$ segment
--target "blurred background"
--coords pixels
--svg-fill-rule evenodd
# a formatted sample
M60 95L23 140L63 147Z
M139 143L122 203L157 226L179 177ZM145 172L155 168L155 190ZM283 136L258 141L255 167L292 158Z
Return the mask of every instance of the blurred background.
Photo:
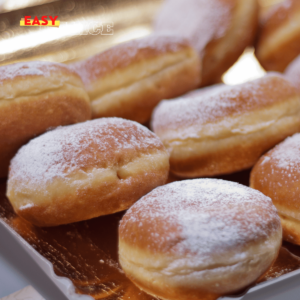
M128 40L145 36L151 33L153 19L163 0L66 0L62 1L48 0L0 0L0 65L29 60L43 60L67 63L83 59L100 52L114 45ZM248 48L239 60L223 77L223 81L228 84L238 84L262 76L264 71L253 55L253 49ZM39 17L43 15L59 16L60 28L46 27L20 27L20 21L24 16ZM274 5L283 0L259 0L261 7L261 18Z

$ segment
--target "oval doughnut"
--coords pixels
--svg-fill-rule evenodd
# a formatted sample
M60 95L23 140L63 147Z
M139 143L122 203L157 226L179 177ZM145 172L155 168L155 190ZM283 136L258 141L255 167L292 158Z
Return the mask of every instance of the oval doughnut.
M85 121L91 118L91 110L88 95L80 78L76 72L62 64L46 62L31 61L2 66L0 66L0 177L7 177L9 163L12 158L20 147L25 144L34 137L45 132L49 128L58 126L71 124Z
M169 35L151 35L140 39L134 40L120 44L86 60L73 64L74 69L79 73L83 80L91 100L93 118L106 117L120 117L136 121L142 123L149 121L154 107L162 100L177 97L197 87L200 82L200 61L195 51L185 39Z
M300 245L300 177L300 134L296 134L288 138L260 158L254 167L251 173L250 183L252 187L260 191L271 198L278 211L281 221L283 229L283 239L290 242Z
M283 76L274 73L251 82L235 86L221 86L214 89L210 92L176 100L164 101L158 105L153 114L152 121L152 127L155 133L160 137L170 154L170 165L172 173L182 177L192 177L209 176L232 173L252 167L264 152L268 150L284 139L300 130L300 97L297 91Z
M221 296L238 292L256 282L269 268L277 257L281 246L282 234L280 219L270 198L251 188L232 182L214 179L196 179L171 183L155 189L132 206L126 213L120 223L119 230L119 261L126 275L139 287L146 292L161 299L172 300L196 300L201 299L214 300Z
M7 196L17 214L37 226L53 226L75 222L113 213L127 209L136 201L154 188L165 183L168 177L169 165L169 157L163 145L156 135L146 128L138 123L118 118L104 118L64 127L60 127L32 140L26 145L21 148L11 162L7 187Z

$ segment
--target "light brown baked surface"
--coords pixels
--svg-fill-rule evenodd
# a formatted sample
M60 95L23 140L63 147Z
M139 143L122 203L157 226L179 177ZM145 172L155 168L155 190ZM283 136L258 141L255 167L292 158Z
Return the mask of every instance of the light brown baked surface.
M285 71L285 76L298 90L300 93L300 54L296 59L292 61Z
M271 198L278 210L281 219L283 230L283 238L290 242L300 245L300 169L300 134L295 134L294 136L290 137L260 158L254 167L251 173L250 183L251 187L260 191Z
M119 230L119 261L126 275L137 285L146 292L161 299L176 300L214 300L224 295L237 292L254 283L261 275L265 273L276 258L281 245L282 234L280 220L275 207L272 203L271 199L259 192L233 182L213 179L198 179L171 183L155 189L132 206L126 213L120 223Z
M186 1L178 0L166 0L158 14L154 23L155 31L161 33L170 32L187 38L195 48L202 59L203 63L202 79L201 86L209 85L220 82L222 76L235 62L243 52L245 48L252 43L256 33L258 22L258 5L256 0L212 0L208 1L204 0L190 0Z
M91 100L93 118L106 117L120 117L140 122L145 124L150 119L153 108L162 100L177 97L197 87L200 82L200 61L196 53L186 40L175 36L165 35L152 35L147 37L130 41L116 46L84 61L73 64L74 69L79 73L85 84Z
M276 71L283 72L286 68L300 53L300 2L297 0L284 0L269 11L267 15L262 22L256 47L256 56L263 67L268 71Z
M117 212L128 208L141 197L156 187L165 183L168 177L169 165L169 157L163 145L156 135L146 128L138 123L118 118L104 118L96 120L59 128L42 135L21 148L11 162L7 188L7 196L17 214L37 226L53 226L75 222Z
M12 158L20 147L39 134L44 133L47 129L61 125L66 125L85 121L91 118L91 112L88 95L80 78L75 72L62 64L46 62L28 62L26 63L19 63L0 67L0 177L7 177L9 163Z
M220 87L207 94L169 101L165 101L158 105L153 114L152 121L152 127L155 133L160 137L170 154L170 165L172 173L182 177L191 177L210 176L235 172L249 168L255 164L262 154L287 137L300 130L300 99L297 90L279 74L271 73L264 77L254 81L231 87Z

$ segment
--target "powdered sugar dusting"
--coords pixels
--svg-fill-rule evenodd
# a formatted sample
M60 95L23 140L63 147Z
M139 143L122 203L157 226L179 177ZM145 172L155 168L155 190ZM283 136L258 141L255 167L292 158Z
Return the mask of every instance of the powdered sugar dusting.
M24 186L32 183L34 187L39 183L45 183L50 182L55 178L63 178L67 181L67 177L75 171L85 172L95 168L107 168L116 166L120 163L126 163L126 158L131 159L137 157L142 153L147 153L152 149L163 149L162 143L152 132L145 127L137 123L118 118L104 118L69 126L61 127L40 136L32 140L26 145L21 148L11 162L11 168L9 176L10 181L16 181L20 182L16 188L21 188L21 182Z
M211 95L220 93L222 90L231 89L232 87L232 86L224 84L217 84L213 85L198 89L192 91L182 96L181 98L189 98L201 96L206 95Z
M289 15L288 13L293 4L297 2L298 1L289 0L285 0L280 2L279 3L272 6L271 7L267 12L263 18L262 21L263 25L275 16L277 23L279 20L279 22L288 17Z
M193 95L189 98L179 98L174 100L161 102L154 111L152 122L154 131L160 136L160 130L168 129L168 130L189 128L189 131L181 138L194 137L195 133L203 124L215 123L224 119L230 116L238 116L269 105L282 101L288 97L287 95L296 95L296 91L290 86L288 82L282 79L282 77L275 74L270 74L262 78L243 84L229 87L225 86L218 87L209 92L197 95ZM226 127L226 123L223 125Z
M93 80L103 76L117 69L126 67L133 63L137 63L139 60L143 60L147 58L147 56L157 56L167 52L176 52L189 45L187 41L183 38L173 34L153 34L142 38L133 40L120 44L90 58L72 65L75 70L79 73L84 83L87 85Z
M286 77L299 91L300 89L300 56L298 56L287 68L285 72Z
M27 204L22 206L18 209L21 210L27 209L35 206L33 205L35 204L30 203Z
M154 23L156 32L172 32L189 39L194 47L201 52L211 40L224 36L230 24L231 16L234 3L228 1L212 0L190 0L186 1L178 0L166 0Z
M300 178L300 134L298 133L288 138L264 155L256 165L251 175L251 185L260 190L265 194L271 197L275 205L278 205L279 212L283 213L291 217L299 220L300 216L299 212L300 206L299 202L300 184L299 186Z
M70 71L65 65L57 63L40 61L32 61L28 62L24 62L7 65L1 66L0 69L0 84L1 84L6 80L12 80L17 77L32 76L50 76L51 73L63 69Z
M145 221L153 225L148 234L152 236L151 242L156 245L173 244L172 252L195 254L203 259L210 254L245 245L248 242L262 239L266 239L280 227L280 221L275 207L270 198L257 191L233 182L214 179L197 179L172 183L155 189L132 206L125 215L120 226L124 229L130 224L136 224L136 228L142 228ZM163 234L155 233L154 228L158 220L163 221L165 228ZM167 229L177 227L179 235ZM134 233L139 240L139 233L138 229Z
M281 168L279 169L285 170L291 173L291 172L298 171L300 168L300 134L296 134L291 137L288 138L283 142L276 147L272 153L272 163L275 164L276 168ZM268 157L267 155L266 158Z

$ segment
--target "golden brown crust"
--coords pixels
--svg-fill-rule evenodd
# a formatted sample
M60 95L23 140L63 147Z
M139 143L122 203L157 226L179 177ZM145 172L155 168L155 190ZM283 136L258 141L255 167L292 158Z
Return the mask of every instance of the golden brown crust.
M210 176L230 173L248 168L254 165L261 155L267 150L288 136L300 130L300 107L299 94L291 84L281 76L274 74L270 74L261 79L234 87L219 87L208 93L193 96L189 99L180 99L161 103L156 109L153 115L152 126L155 133L159 136L170 153L171 171L178 176L185 177Z
M122 117L144 123L150 119L153 108L163 99L172 98L183 94L190 90L194 89L200 83L200 62L195 52L188 43L184 39L173 36L153 35L145 38L132 41L118 45L85 61L74 64L73 66L81 76L85 84L91 99L93 118L106 117Z
M277 257L281 244L281 230L280 219L271 199L252 189L231 182L213 179L200 179L177 182L157 188L142 198L129 209L120 223L119 232L119 261L127 276L141 288L151 295L164 299L180 300L189 299L216 299L220 296L236 292L254 283L267 270Z
M285 0L269 10L261 25L258 41L256 48L256 56L263 67L268 71L274 71L283 72L289 64L292 61L299 55L300 51L300 17L300 2L297 0Z
M156 32L171 32L188 38L197 51L199 56L203 61L203 69L201 86L204 86L220 82L221 76L239 57L243 53L244 49L252 43L256 33L258 22L258 5L256 0L213 0L209 1L193 0L186 1L174 0L166 0L155 21L155 28Z
M300 134L295 134L294 136L289 138L261 157L254 167L251 173L250 183L252 188L255 188L271 198L278 210L281 219L283 230L283 238L288 241L300 245L300 211L299 207L300 201L299 195L300 181L300 174L299 170L300 166L299 156L300 152Z
M287 241L294 244L300 245L300 221L291 217L280 214L279 214L281 221L283 232L283 240Z
M169 158L167 152L158 138L146 128L134 122L116 118L102 119L60 128L45 134L33 140L21 149L12 161L10 169L7 194L17 214L38 226L53 226L75 222L117 212L126 209L141 197L157 186L165 183L168 177L169 165Z
M86 60L74 64L73 66L82 78L88 88L93 81L100 79L117 70L126 68L134 64L158 57L165 54L170 53L179 52L183 50L190 49L190 44L184 39L173 36L156 35L152 35L144 38L132 40L131 41L119 44L109 49Z
M285 124L281 124L271 130L265 130L258 134L250 134L247 136L236 137L225 139L221 142L216 143L209 141L199 146L203 148L207 147L210 151L198 157L190 157L186 158L178 157L170 157L171 172L176 175L185 178L190 178L229 174L250 168L256 163L259 158L266 150L271 148L289 136L300 130L300 125L293 120L294 125L289 123L289 128L286 128ZM185 151L181 147L180 152Z
M60 197L57 197L55 205L40 205L22 209L15 208L15 212L24 219L37 226L42 227L54 226L72 223L114 213L128 209L132 205L140 198L158 186L162 185L167 181L166 171L168 168L167 159L161 167L156 170L147 169L148 174L136 174L130 179L125 180L116 176L115 180L108 181L103 184L99 181L97 185L84 187L77 190L76 194L64 194Z
M26 143L32 138L43 133L49 128L81 122L91 118L91 112L88 95L78 74L64 65L54 63L42 62L29 62L27 63L19 63L0 67L0 173L0 177L7 177L9 163L12 158L20 147Z

